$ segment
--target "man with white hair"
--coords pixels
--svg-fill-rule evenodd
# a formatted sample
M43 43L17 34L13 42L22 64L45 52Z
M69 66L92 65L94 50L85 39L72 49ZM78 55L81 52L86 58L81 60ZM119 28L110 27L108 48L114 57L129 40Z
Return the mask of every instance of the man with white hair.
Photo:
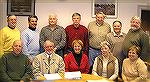
M141 49L141 54L140 58L143 60L147 61L148 57L149 59L148 55L146 55L148 51L149 45L149 38L147 34L142 30L141 25L141 21L140 17L136 16L132 17L132 18L130 22L131 23L131 27L128 32L124 40L123 44L122 57L120 58L124 58L122 60L127 57L128 50L131 46L135 45L140 47Z
M66 34L64 28L61 26L57 25L57 19L58 21L57 16L57 15L53 13L52 12L49 16L48 22L49 20L49 25L46 26L41 29L40 36L40 42L39 40L40 44L40 52L44 52L43 47L44 42L47 40L53 41L55 45L56 45L54 49L58 55L61 55L59 56L63 57L63 49L65 45L66 41Z

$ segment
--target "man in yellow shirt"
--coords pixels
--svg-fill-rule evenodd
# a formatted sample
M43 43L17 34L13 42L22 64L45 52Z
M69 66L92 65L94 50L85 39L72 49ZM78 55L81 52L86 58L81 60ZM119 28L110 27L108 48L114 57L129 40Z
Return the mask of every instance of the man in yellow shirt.
M4 53L7 53L12 51L12 46L14 41L16 40L20 40L20 32L16 27L17 17L14 15L9 15L7 18L8 25L1 29L0 32L0 59Z

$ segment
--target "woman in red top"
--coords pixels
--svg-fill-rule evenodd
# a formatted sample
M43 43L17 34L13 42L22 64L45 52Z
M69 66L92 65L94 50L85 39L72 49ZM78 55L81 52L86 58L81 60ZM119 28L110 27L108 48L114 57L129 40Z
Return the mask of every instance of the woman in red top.
M87 54L83 53L82 49L83 47L83 42L80 40L74 40L72 43L72 49L73 47L72 52L68 53L68 55L64 57L65 65L65 70L66 72L79 71L82 73L88 73L89 71L89 64Z

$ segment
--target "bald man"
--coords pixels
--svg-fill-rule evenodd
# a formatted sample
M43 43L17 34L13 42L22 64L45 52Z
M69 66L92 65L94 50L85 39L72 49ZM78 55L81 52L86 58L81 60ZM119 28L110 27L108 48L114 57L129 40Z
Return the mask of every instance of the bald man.
M55 54L54 49L54 43L49 40L46 40L44 43L43 47L44 47L45 52L42 53L36 56L32 64L34 69L33 72L33 73L35 77L35 79L38 79L44 76L44 74L60 73L63 73L65 70L65 65L62 57L57 54Z
M0 66L1 64L0 69L0 82L11 82L18 81L16 82L23 80L21 81L25 81L25 82L30 80L32 78L32 74L31 76L32 72L31 65L27 56L23 54L22 53L22 44L20 40L15 40L13 43L12 50L13 48L13 51L2 56L0 63L1 62Z
M63 57L63 49L65 45L66 41L66 35L65 31L63 27L58 25L57 24L58 18L57 20L57 15L53 13L52 12L49 16L48 22L49 20L49 25L46 26L41 29L40 36L40 52L44 52L43 47L44 42L47 40L53 41L55 45L54 50L55 48L56 53L62 57Z

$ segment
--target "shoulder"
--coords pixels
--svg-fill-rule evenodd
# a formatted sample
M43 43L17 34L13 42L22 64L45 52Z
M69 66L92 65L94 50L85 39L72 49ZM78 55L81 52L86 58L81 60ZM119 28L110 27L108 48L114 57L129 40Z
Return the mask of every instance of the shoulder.
M123 60L123 64L128 63L130 62L129 58L127 58Z
M52 57L57 60L58 58L58 60L62 60L63 58L57 54L55 53L51 54L54 55Z
M136 62L137 65L144 65L145 64L144 61L139 58L138 58Z
M49 28L49 25L45 26L41 29L41 31L46 29Z
M71 25L69 25L65 28L66 30L72 28L73 27L72 23Z

